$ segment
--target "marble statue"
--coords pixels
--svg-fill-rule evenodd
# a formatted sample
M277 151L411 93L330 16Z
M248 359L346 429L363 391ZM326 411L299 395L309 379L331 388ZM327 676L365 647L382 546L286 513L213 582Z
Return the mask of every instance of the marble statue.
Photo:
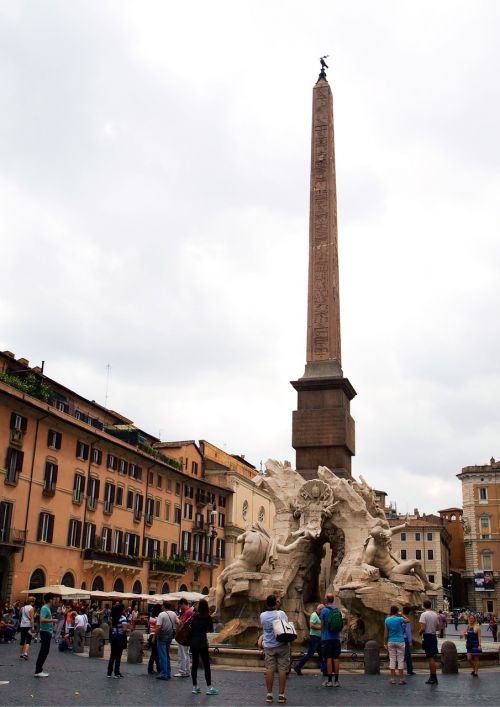
M237 537L236 542L242 544L241 554L227 567L223 571L218 578L215 593L215 612L216 616L223 603L229 579L242 573L269 572L275 569L279 553L288 554L297 547L305 539L305 532L300 530L298 539L286 546L279 543L276 539L271 537L263 525L259 522L254 522L248 526L244 533Z
M259 615L267 595L273 593L282 598L282 606L296 626L299 638L306 639L308 634L307 612L314 607L327 591L333 592L347 619L346 626L356 626L356 630L347 629L359 644L369 639L382 640L383 621L391 604L421 607L425 589L437 589L429 581L420 563L413 561L399 561L391 552L391 535L406 526L391 528L373 490L361 476L359 480L341 478L326 467L318 467L317 478L307 481L286 462L267 460L263 474L253 480L268 491L274 503L276 511L271 535L259 522L249 525L236 541L241 544L241 553L224 570L210 593L209 601L215 614L226 625L215 641L250 644L258 639Z
M425 589L438 590L439 586L430 582L420 562L416 560L411 560L401 561L391 553L391 538L394 533L405 529L408 524L404 523L398 526L386 528L380 525L375 526L370 533L370 537L367 539L363 555L363 561L371 570L372 566L380 571L380 575L390 579L392 574L401 575L406 575L411 573L421 579Z

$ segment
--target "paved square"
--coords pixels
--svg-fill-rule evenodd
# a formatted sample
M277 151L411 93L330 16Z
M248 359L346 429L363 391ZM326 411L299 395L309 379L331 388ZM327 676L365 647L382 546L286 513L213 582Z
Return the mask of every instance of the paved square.
M26 662L19 659L18 644L9 645L1 644L0 649L0 680L10 680L9 684L0 686L0 705L69 705L76 707L87 705L125 706L134 705L184 705L196 707L213 706L253 706L264 705L265 695L263 673L217 669L213 670L213 682L220 690L220 696L205 696L203 672L199 674L200 695L192 695L190 679L173 679L169 682L162 682L147 674L147 664L135 665L122 664L123 680L107 679L106 674L106 661L58 652L53 644L44 668L51 674L45 679L33 678L34 666L39 646L33 645L30 660ZM481 672L479 679L473 679L467 670L456 676L439 676L439 686L424 685L428 675L422 672L409 679L406 686L390 686L387 675L369 676L354 672L340 674L342 686L339 690L320 688L321 680L318 674L307 674L302 677L292 675L287 684L288 704L300 706L331 705L364 705L372 707L380 705L437 705L441 706L482 705L500 705L500 669ZM274 699L277 704L277 686Z

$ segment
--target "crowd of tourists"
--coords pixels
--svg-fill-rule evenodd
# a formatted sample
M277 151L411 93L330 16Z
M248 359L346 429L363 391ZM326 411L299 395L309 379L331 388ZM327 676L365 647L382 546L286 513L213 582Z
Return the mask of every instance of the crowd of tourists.
M99 608L97 604L82 602L63 603L55 594L48 593L43 596L43 605L37 609L35 597L28 597L22 607L18 601L13 612L10 607L3 606L0 615L0 629L7 642L14 642L19 631L20 660L28 661L30 646L33 640L41 643L36 662L34 677L39 678L50 677L44 668L53 640L60 651L71 651L75 632L79 627L86 633L108 623L110 652L107 668L107 678L122 679L121 660L130 634L138 625L140 617L137 604L132 604L127 608L120 602ZM202 693L198 684L198 671L200 658L203 664L207 695L217 695L220 691L212 684L207 633L212 633L214 628L207 600L201 599L194 610L186 599L179 599L175 612L171 603L165 600L162 606L154 606L146 622L147 639L151 650L148 665L148 674L155 675L158 680L169 680L173 678L192 678L192 693ZM178 672L172 674L170 655L170 645L175 636L177 638L179 667ZM183 632L185 636L184 642L180 643Z
M140 616L137 603L132 603L127 608L119 602L102 606L85 602L64 603L54 594L45 594L42 607L37 608L35 597L28 597L23 606L20 602L0 605L0 640L11 642L19 641L19 660L28 661L31 642L40 642L34 676L41 679L50 675L43 669L53 640L60 651L71 651L76 628L86 633L108 623L110 651L106 674L108 678L122 679L121 661L130 633L144 623L150 650L147 672L162 681L192 677L192 693L199 694L198 671L201 662L203 666L207 695L217 695L220 691L212 684L208 636L215 630L207 601L203 598L193 607L183 598L174 606L168 601L152 607L148 616ZM278 673L278 704L286 704L286 680L292 669L300 677L307 662L317 653L319 659L324 688L339 688L341 641L344 622L340 609L336 606L333 594L329 593L308 617L309 641L307 652L292 666L291 643L297 634L277 596L270 595L260 616L265 667L266 703L272 703L274 678ZM428 685L437 684L436 659L438 652L438 636L443 637L447 624L464 625L458 634L465 640L467 657L472 669L471 676L477 678L479 674L479 656L481 652L481 623L487 623L493 639L497 641L497 618L493 615L482 615L469 610L449 614L432 610L430 601L425 600L423 612L418 616L418 629L429 666ZM401 611L394 605L384 623L384 645L389 657L390 683L404 685L407 677L414 675L411 649L414 641L412 629L412 608L406 605ZM173 673L170 655L170 645L175 637L177 644L178 670Z

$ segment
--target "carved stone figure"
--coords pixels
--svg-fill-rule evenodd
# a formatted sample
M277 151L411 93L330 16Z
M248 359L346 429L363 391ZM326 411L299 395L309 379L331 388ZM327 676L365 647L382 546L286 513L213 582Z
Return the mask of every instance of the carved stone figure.
M275 569L278 558L278 553L288 554L298 546L300 542L304 540L304 531L300 531L298 539L286 546L279 543L276 539L271 537L268 532L260 522L254 522L248 526L244 533L237 537L236 542L242 544L241 554L229 565L222 572L217 581L215 596L215 614L217 615L224 599L227 582L230 577L243 573L270 572Z
M395 557L391 552L392 547L391 540L393 534L402 530L406 527L405 523L391 528L385 528L379 525L375 526L372 530L366 544L363 555L363 563L367 564L369 569L374 568L378 569L383 577L390 579L394 575L403 575L412 574L420 578L425 589L438 590L439 586L430 582L420 562L416 560L407 560L402 562Z
M360 481L339 477L326 467L318 467L317 478L307 481L286 462L282 464L274 460L267 460L265 474L258 476L255 482L270 493L276 509L272 533L268 532L259 522L251 524L237 540L241 545L241 553L222 573L210 595L209 602L225 626L214 642L255 643L259 633L259 615L267 595L273 593L281 597L283 607L295 625L300 639L307 637L309 629L303 615L313 609L326 591L333 591L349 622L349 633L355 643L372 639L382 641L383 620L391 604L408 604L416 608L421 607L424 588L434 589L418 561L399 562L391 553L391 535L405 526L391 529L382 508L378 505L375 493L362 477ZM356 615L356 631L351 620Z

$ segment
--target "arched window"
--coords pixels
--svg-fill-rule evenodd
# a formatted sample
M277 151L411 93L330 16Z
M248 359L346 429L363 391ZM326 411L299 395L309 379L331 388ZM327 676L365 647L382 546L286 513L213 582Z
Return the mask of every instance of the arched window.
M81 588L82 590L86 590L86 583L84 580L81 584Z
M37 568L32 574L30 580L29 589L38 589L42 587L46 584L46 580L44 570Z
M209 594L209 588L206 586L204 586L201 592L202 594L207 595Z
M162 591L161 592L162 594L166 594L170 593L170 589L169 584L168 582L165 582L162 587Z
M179 591L188 591L186 584L182 584L179 589Z
M265 510L263 506L261 506L259 510L258 519L259 522L264 522L265 518Z
M104 591L104 582L102 577L98 575L94 579L92 583L92 591Z
M61 584L65 586L74 588L75 586L75 580L73 574L70 572L66 572L62 578L61 583Z
M134 583L132 590L132 593L137 594L141 594L142 592L142 586L140 581L138 580L137 579Z
M243 504L242 513L243 519L246 520L248 515L248 513L249 505L247 500L245 500Z
M124 583L122 579L121 578L117 578L114 583L113 590L114 591L120 592L124 592Z

